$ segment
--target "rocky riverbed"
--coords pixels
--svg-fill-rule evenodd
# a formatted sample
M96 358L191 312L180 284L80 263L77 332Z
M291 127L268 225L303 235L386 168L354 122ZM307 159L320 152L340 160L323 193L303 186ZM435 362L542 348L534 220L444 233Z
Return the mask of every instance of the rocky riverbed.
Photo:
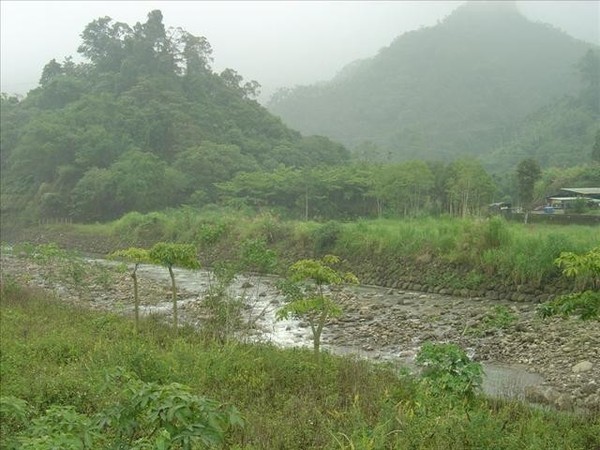
M323 339L324 347L336 352L355 354L376 360L410 363L423 341L454 342L465 348L474 359L484 363L487 371L502 379L489 392L523 398L529 401L568 410L584 409L600 412L600 321L582 322L575 318L540 319L535 313L536 305L483 298L462 298L445 295L366 286L357 286L343 289L344 315L328 324ZM88 261L97 268L90 271L78 290L66 283L56 267L9 254L2 254L2 277L9 276L23 283L55 292L60 300L98 310L115 311L130 314L132 310L132 287L128 273L116 271L101 261ZM253 318L261 331L254 333L256 337L283 345L310 345L310 332L307 324L296 321L274 322L274 312L282 300L272 278L258 280L238 277L231 289L232 295L242 296L247 303L247 315ZM206 317L203 301L211 282L210 273L177 271L181 321L200 326ZM143 312L161 314L167 319L170 313L170 285L166 269L143 265L140 269L140 295Z

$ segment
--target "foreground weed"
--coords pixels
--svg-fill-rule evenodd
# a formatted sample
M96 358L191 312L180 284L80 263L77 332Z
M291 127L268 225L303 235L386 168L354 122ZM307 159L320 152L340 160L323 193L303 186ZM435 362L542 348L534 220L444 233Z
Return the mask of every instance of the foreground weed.
M517 315L507 307L502 305L496 305L487 312L481 320L479 324L473 327L465 328L463 334L471 334L477 336L481 336L495 332L499 330L506 330L517 321Z
M483 370L481 364L472 362L464 350L459 347L455 344L435 344L427 341L421 348L416 357L416 364L422 368L422 375L429 385L443 392L465 396L472 396L475 392L481 388L483 377Z

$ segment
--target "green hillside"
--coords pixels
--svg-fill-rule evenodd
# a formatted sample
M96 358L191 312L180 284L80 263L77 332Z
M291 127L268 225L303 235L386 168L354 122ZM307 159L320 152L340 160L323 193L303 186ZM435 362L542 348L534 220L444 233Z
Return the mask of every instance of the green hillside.
M43 69L39 85L22 100L2 94L1 103L2 218L18 215L31 221L39 217L70 217L81 222L111 219L130 211L146 212L180 204L201 205L216 200L214 183L225 181L243 171L272 170L282 165L299 168L339 163L349 158L349 152L341 145L320 137L304 137L289 128L255 101L258 83L245 81L232 68L216 74L211 68L211 46L204 37L195 36L179 28L165 28L160 10L149 12L147 21L130 26L105 17L95 20L84 29L78 52L88 61L76 65L70 57L61 62L51 60Z
M549 134L558 140L556 146L548 145L536 149L536 157L548 163L564 163L564 157L554 157L551 153L568 153L572 164L588 161L598 116L597 102L581 101L580 95L588 85L579 65L592 45L577 40L545 24L530 22L519 13L512 3L486 3L468 3L459 8L444 21L436 26L403 34L372 58L355 62L347 67L329 82L279 92L270 102L269 109L291 126L305 133L318 133L339 141L354 149L365 149L365 143L374 143L386 160L428 159L448 160L467 155L478 156L485 162L511 167L522 157L514 150L498 150L494 158L486 161L488 153L512 143L519 147L530 132L521 126L526 117L528 124L552 121L552 111L535 112L554 103L561 110L577 110L578 117L567 117L580 134L577 140ZM549 117L542 119L528 116L535 113ZM577 146L573 148L562 148L563 143Z

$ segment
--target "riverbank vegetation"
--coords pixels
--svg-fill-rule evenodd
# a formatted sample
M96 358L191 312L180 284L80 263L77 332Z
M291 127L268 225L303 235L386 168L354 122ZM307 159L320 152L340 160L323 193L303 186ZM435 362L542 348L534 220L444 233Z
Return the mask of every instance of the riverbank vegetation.
M42 440L61 439L62 448L105 448L125 437L121 427L132 416L118 415L118 411L131 411L131 398L143 399L145 394L155 394L155 400L138 404L137 414L149 421L152 412L166 415L178 395L180 404L205 405L205 411L213 412L220 433L203 435L215 436L214 446L232 448L419 448L580 449L595 448L600 442L600 426L596 415L570 415L476 395L467 398L453 391L442 392L430 376L426 381L382 365L324 354L317 365L311 350L283 350L267 345L219 344L184 326L175 338L169 327L152 317L142 319L137 334L129 320L120 316L75 308L39 292L21 288L6 277L2 281L1 313L3 318L1 363L2 391L2 448L40 448ZM177 440L177 424L186 423L185 408L172 414L179 420L171 427L157 419L155 428L135 429L129 449L164 443L162 448L204 448L208 442L193 439L190 447ZM430 348L438 364L445 358Z
M13 234L15 239L37 241L43 239L101 254L132 246L150 247L158 242L192 243L200 249L202 264L209 266L216 261L236 258L240 243L259 239L280 257L281 267L303 258L319 258L327 254L337 254L362 283L419 290L445 290L449 293L466 296L491 295L513 296L519 301L530 299L544 301L552 294L572 292L573 282L563 275L554 261L564 252L583 255L600 243L600 229L592 226L575 225L563 226L511 223L497 216L489 219L440 217L399 220L387 219L362 220L349 222L333 221L324 222L284 220L272 213L255 214L251 211L227 209L198 209L187 207L148 214L130 213L118 220L106 224L46 226Z

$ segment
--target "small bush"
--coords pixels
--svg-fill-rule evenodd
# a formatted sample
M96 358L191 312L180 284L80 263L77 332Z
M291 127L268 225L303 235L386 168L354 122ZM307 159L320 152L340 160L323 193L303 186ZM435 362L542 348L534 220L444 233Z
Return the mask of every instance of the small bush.
M482 228L480 245L479 250L483 251L489 249L498 248L503 245L507 245L510 241L510 235L506 221L501 217L497 216L487 221Z
M216 244L226 233L228 229L227 225L224 223L203 223L198 226L196 234L198 240L200 244L206 246L210 246Z
M580 293L575 293L561 296L554 300L543 304L538 307L538 314L545 318L551 316L560 315L564 317L574 315L578 316L583 320L600 319L600 292L594 291L585 291Z
M467 333L479 336L499 330L507 330L517 319L516 315L508 308L502 305L497 305L490 309L477 326L467 330Z
M329 252L329 251L333 250L342 232L342 227L340 223L335 221L329 221L313 231L312 235L315 251L317 255Z
M483 370L481 364L472 362L464 350L455 344L435 344L427 341L421 348L416 358L416 364L422 368L422 375L433 388L452 394L471 396L477 390L481 388L483 374Z

